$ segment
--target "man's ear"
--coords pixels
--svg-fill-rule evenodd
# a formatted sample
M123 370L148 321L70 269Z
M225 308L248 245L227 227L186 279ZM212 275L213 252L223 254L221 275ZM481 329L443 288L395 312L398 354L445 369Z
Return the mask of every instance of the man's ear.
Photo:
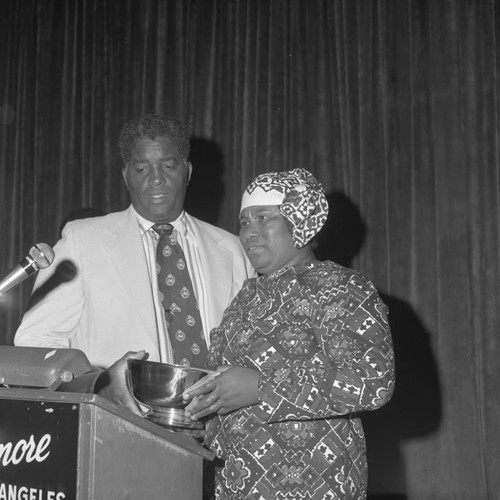
M187 184L189 184L192 173L192 163L189 161L188 160L186 164L188 169Z
M124 180L125 184L128 190L128 184L126 174L127 166L124 166L122 169L122 176Z

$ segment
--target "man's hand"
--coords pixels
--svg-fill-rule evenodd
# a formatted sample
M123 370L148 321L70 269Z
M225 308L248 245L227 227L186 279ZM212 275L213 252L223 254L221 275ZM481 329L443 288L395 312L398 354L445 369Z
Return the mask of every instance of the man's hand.
M102 397L128 409L137 415L142 415L140 410L128 389L126 381L127 363L127 359L147 359L148 355L145 351L139 351L137 352L128 352L100 375L96 383L94 392Z
M259 402L258 391L259 372L253 369L240 366L233 365L219 367L221 373L215 377L207 376L207 380L204 384L202 379L201 384L194 389L187 389L183 395L183 399L189 403L185 410L186 416L196 420L213 413L224 415L240 408L253 405Z

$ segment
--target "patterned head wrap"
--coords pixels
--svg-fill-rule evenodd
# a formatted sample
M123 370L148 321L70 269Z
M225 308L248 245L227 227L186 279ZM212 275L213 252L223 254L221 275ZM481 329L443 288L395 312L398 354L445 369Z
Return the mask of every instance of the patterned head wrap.
M289 223L292 229L292 237L295 248L300 248L306 245L319 231L326 222L329 208L323 188L313 175L302 167L290 171L265 173L258 176L247 187L242 198L240 212L249 206L264 205L278 205L282 215Z

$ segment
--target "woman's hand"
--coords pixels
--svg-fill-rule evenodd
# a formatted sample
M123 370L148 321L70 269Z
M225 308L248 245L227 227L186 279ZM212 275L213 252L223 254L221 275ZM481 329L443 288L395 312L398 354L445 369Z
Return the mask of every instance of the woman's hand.
M220 374L214 377L208 375L206 382L199 385L193 389L191 388L186 390L183 395L184 401L190 401L185 410L186 416L196 420L211 414L216 413L220 415L224 415L240 408L250 406L259 402L258 391L259 372L253 369L235 365L219 367Z

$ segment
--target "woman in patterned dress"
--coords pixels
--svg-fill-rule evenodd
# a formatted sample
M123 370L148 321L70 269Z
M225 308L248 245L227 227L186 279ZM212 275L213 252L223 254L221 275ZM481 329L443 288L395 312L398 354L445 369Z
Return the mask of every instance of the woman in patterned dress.
M312 240L326 221L328 206L322 187L310 173L302 168L284 172L272 172L258 176L247 188L243 196L240 214L240 240L259 277L248 280L225 312L221 325L212 331L208 367L221 373L185 394L185 400L191 400L186 411L194 420L208 416L206 443L225 463L216 478L216 495L218 499L359 499L366 498L367 470L365 439L358 412L377 409L390 400L394 387L394 360L386 308L371 282L357 272L328 261L320 262L314 257Z

